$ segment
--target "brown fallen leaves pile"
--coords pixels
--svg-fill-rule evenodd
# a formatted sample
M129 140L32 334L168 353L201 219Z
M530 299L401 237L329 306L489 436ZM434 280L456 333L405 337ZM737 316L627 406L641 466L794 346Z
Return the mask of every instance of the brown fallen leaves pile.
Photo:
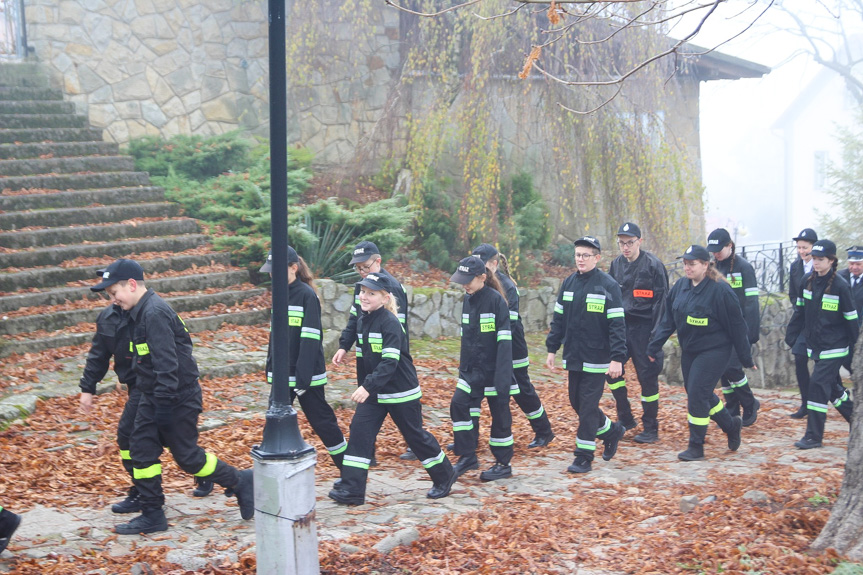
M420 528L420 540L382 556L371 549L380 536L355 536L339 542L320 542L320 562L323 573L506 574L575 572L576 567L602 572L644 574L703 573L819 574L832 572L838 558L832 553L813 554L806 550L830 514L816 494L835 500L841 483L843 461L795 475L790 467L775 462L789 451L802 426L787 418L788 406L769 406L766 400L757 424L744 434L773 434L789 438L761 454L767 462L750 475L714 473L709 484L679 486L668 479L670 474L647 471L636 484L609 484L601 489L577 482L559 498L506 494L504 481L499 496L487 499L480 510L444 517L436 526ZM76 396L42 402L34 415L0 433L0 504L21 512L34 505L104 507L122 497L128 482L120 466L113 432L125 398L120 392L100 396L89 419L78 413ZM14 573L48 575L85 573L100 567L111 573L128 573L134 563L144 562L159 574L191 574L164 560L168 547L135 546L132 556L112 557L105 549L83 557L55 555L40 559L18 559ZM260 442L263 418L257 415L202 434L201 443L230 463L247 468L249 446ZM570 449L578 421L568 404L561 374L551 374L535 365L533 377L557 433L556 449ZM420 360L425 406L446 411L453 387L452 360ZM203 381L206 409L243 411L236 398L249 392L243 384L262 381L263 374ZM681 389L663 387L663 446L684 447L687 433ZM387 420L377 446L381 469L397 470L404 443L394 426ZM209 575L255 574L255 554L247 549L236 549L239 560L195 572ZM191 481L167 458L163 458L165 490L188 491ZM720 447L725 437L713 426L708 436L710 456L734 458L743 454L728 454ZM682 495L718 497L684 514L679 508ZM322 457L317 468L317 481L331 482L338 473L328 458ZM644 449L634 461L649 467L656 446L636 447L627 440L621 449ZM514 435L521 439L533 436L527 422L514 408ZM753 488L767 493L770 503L757 503L741 497ZM443 445L451 439L448 424L429 428ZM299 425L306 440L321 447L302 414ZM351 378L353 366L344 366L331 371L332 380ZM518 441L515 461L527 465L526 441ZM336 410L342 428L348 430L352 409ZM363 550L349 555L340 546L346 542ZM841 443L845 438L828 432L826 442ZM610 415L614 410L607 394L602 405ZM347 514L368 513L368 508L350 509ZM263 338L250 329L249 338Z

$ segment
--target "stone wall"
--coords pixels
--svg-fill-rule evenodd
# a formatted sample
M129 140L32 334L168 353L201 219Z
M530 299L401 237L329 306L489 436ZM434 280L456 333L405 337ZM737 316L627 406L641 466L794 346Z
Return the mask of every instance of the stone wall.
M796 383L793 358L784 341L785 327L793 311L786 297L762 299L763 310L761 336L754 353L759 370L746 370L751 386L758 388L793 387ZM412 338L457 337L459 333L461 307L464 291L458 290L416 291L406 285L409 307L409 330ZM322 321L326 336L326 352L328 359L338 349L338 335L346 323L353 297L353 287L327 280L316 280L318 291L322 301ZM561 280L547 277L537 289L520 289L520 310L527 333L547 333ZM671 385L683 385L680 363L680 350L674 335L664 346L666 357L661 379Z

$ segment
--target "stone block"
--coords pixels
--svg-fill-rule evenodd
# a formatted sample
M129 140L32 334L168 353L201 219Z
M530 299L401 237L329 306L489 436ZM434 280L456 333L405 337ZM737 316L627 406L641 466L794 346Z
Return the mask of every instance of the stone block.
M184 97L189 94L197 91L199 87L197 77L189 73L188 69L179 69L170 73L164 77L171 88L173 93L181 97ZM188 109L193 109L185 101ZM200 94L197 94L198 100L200 104Z
M139 16L143 16L155 14L158 12L152 0L134 0L134 5L137 12Z
M58 22L73 25L77 25L83 21L84 17L87 12L79 2L70 0L58 2Z
M174 118L186 115L186 110L181 100L177 97L173 97L160 107L162 111L168 118Z
M105 133L109 136L109 140L113 142L120 143L128 142L130 138L128 127L124 121L120 120L113 123L105 128Z
M144 120L157 127L160 128L167 123L168 119L157 104L151 101L143 101L141 104L141 112Z
M117 101L115 105L120 117L126 120L131 119L139 119L142 117L141 110L141 103L138 99L133 101L122 101L124 102Z
M204 51L207 57L216 60L221 61L227 58L227 50L225 45L221 43L212 42L208 42L204 44Z
M95 127L106 128L120 118L119 114L112 104L95 104L91 103L88 108L88 113L91 124Z
M213 121L229 123L235 125L238 116L234 100L232 96L227 95L201 104L201 110L209 122Z
M72 95L81 94L82 92L79 80L77 74L71 72L64 75L63 80L64 83L63 88L65 93Z
M210 101L224 94L228 91L228 84L225 79L209 75L208 75L203 78L201 90L201 99L204 101Z
M73 56L78 56L82 57L89 58L93 56L93 49L91 45L80 43L72 42L66 43L65 51L68 55Z
M107 86L107 83L95 72L88 66L85 64L80 64L77 68L79 81L81 89L84 93L90 93Z
M197 130L206 122L206 118L202 112L198 109L194 109L189 115L189 126L193 132Z

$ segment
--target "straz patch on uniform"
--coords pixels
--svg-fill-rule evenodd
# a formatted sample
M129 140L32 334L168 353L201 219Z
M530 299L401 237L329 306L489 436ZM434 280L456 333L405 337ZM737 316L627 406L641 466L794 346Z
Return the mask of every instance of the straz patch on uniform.
M382 353L382 345L383 343L382 334L378 333L369 333L368 340L370 346L373 353Z
M288 310L289 322L289 326L298 327L302 325L302 321L304 316L304 308L301 306L289 306Z
M696 318L691 316L687 316L687 324L695 326L708 326L708 318Z
M826 294L822 298L822 310L829 311L839 311L839 296Z
M496 332L496 320L494 314L480 314L480 332Z
M587 294L586 299L586 312L604 313L605 309L605 296L601 294Z
M289 326L295 327L297 326L301 326L302 324L302 318L300 317L295 317L291 316L293 317L289 317Z
M633 289L633 297L638 298L653 298L654 294L653 290L641 289Z
M742 288L743 284L742 275L740 274L734 273L728 275L727 278L732 288Z

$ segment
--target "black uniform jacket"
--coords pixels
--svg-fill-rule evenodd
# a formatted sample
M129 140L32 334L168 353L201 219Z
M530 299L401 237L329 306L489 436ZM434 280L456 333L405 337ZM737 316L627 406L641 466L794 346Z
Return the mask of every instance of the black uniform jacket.
M626 331L620 286L615 279L597 268L585 273L574 273L564 280L559 292L546 345L548 353L555 353L564 344L563 361L564 369L594 373L606 373L611 361L625 362L626 358Z
M819 277L815 272L811 272L804 277L802 295L797 302L794 313L786 331L785 342L792 346L800 333L804 333L809 356L814 359L848 358L843 364L850 365L859 332L858 314L853 302L850 285L840 275L834 278L828 295L824 293L832 273ZM808 281L815 275L810 290Z
M802 282L804 275L806 275L803 258L798 257L791 265L789 271L789 288L788 293L791 304L795 307L799 297L801 297L802 291Z
M631 263L621 254L610 263L609 273L618 283L621 289L623 305L625 312L626 321L647 321L653 327L661 320L665 301L668 291L668 277L664 264L655 256L647 251L641 250L638 258Z
M851 291L853 299L858 315L858 323L863 322L863 280L855 286L851 286ZM851 277L850 270L846 268L837 273L851 285Z
M96 386L104 377L108 370L111 358L114 357L114 370L120 382L129 385L135 385L135 375L129 323L129 314L118 306L111 304L101 311L96 321L96 331L87 358L80 386L82 392L94 394L96 390Z
M471 294L466 294L463 301L461 328L461 345L458 387L473 397L485 395L509 395L513 375L511 322L506 300L499 292L486 286ZM493 381L495 387L482 387L488 381Z
M383 404L393 404L419 400L422 394L415 369L409 352L407 338L400 322L389 310L382 307L369 313L362 312L358 320L358 336L357 361L363 364L362 372L366 374L360 384L370 395L367 401Z
M693 288L691 280L684 277L675 283L669 294L663 319L657 328L648 346L648 355L655 357L671 334L676 330L681 349L687 353L696 353L726 346L733 346L743 366L750 367L754 365L751 354L745 323L737 297L729 284L722 280L718 281L706 278Z
M184 322L164 300L149 288L136 305L129 311L136 373L136 384L143 393L152 394L158 404L172 406L178 391L198 384L199 373L196 362L192 354L192 342Z
M716 269L725 276L737 296L747 327L747 335L751 344L757 343L760 337L760 307L758 297L759 293L755 273L751 264L742 257L736 255L721 261L715 261Z
M300 390L327 384L327 377L322 342L321 304L313 287L299 280L296 280L288 286L288 343L287 348L289 367L289 386ZM268 350L267 363L267 381L272 384L273 355L274 351L271 332Z
M339 341L339 347L348 352L357 340L358 329L357 326L358 317L362 312L359 299L360 287L359 282L356 282L354 292L354 302L350 312L347 326L342 332ZM406 336L408 335L408 303L407 296L402 285L389 273L385 269L381 268L379 274L384 275L390 278L394 285L399 286L392 294L395 298L398 305L398 319L404 328Z

